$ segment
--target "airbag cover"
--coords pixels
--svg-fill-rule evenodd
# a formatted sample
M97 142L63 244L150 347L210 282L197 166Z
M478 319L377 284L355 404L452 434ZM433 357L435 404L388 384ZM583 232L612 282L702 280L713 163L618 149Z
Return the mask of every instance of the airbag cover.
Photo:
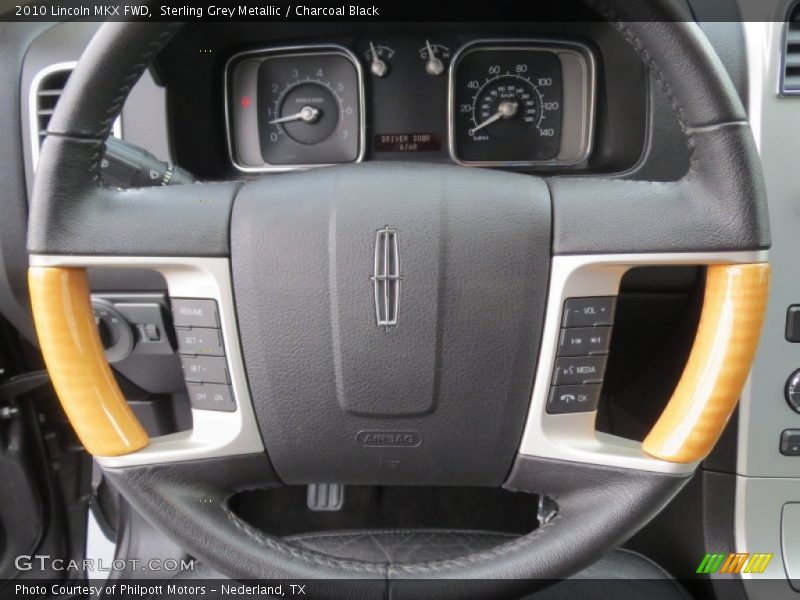
M528 409L543 317L550 261L550 201L545 183L534 177L449 166L370 163L274 176L245 186L234 203L231 235L233 279L242 343L252 398L267 450L278 475L287 483L410 484L496 485L503 481L512 464ZM375 293L376 238L384 228L396 232L398 256L390 251L390 272L403 277L392 284L392 293L399 291L396 325L381 327ZM384 274L382 240L378 275Z

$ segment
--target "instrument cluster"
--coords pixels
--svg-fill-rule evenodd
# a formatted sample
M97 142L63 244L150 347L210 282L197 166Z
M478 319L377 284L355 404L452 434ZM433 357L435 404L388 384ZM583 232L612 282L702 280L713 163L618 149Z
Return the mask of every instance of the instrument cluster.
M225 104L229 151L232 164L242 172L278 171L372 160L422 160L504 168L577 165L587 160L591 152L595 113L596 66L593 51L582 43L554 39L402 40L363 40L352 43L277 47L246 51L232 56L225 66Z

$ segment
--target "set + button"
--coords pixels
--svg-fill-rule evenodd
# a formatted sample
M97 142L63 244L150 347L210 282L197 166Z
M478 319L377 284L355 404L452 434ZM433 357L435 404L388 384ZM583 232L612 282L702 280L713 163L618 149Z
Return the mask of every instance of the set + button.
M194 328L188 329L180 328L176 328L177 341L179 353L183 355L198 355L223 357L225 354L220 330L207 328Z

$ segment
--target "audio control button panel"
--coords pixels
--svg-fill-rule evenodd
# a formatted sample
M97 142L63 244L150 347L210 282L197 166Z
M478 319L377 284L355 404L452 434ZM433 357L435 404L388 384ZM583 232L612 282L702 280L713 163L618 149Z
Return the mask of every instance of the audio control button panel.
M616 296L570 298L565 301L557 355L551 381L551 389L547 405L547 414L561 414L596 411L598 405L610 346L612 329L616 304Z

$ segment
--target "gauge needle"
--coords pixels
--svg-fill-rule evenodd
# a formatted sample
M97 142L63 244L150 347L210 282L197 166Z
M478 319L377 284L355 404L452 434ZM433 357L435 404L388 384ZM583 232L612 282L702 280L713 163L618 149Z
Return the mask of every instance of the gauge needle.
M504 101L499 104L498 109L494 114L486 119L474 128L468 131L469 135L473 135L480 130L501 119L507 119L516 115L518 109L518 105L516 102Z
M320 113L319 109L309 106L305 106L297 113L287 116L274 119L268 122L271 124L276 124L297 121L302 121L306 123L312 123L318 119Z
M435 76L440 74L444 71L444 66L442 62L435 54L432 46L428 40L426 40L426 47L428 55L428 59L426 63L426 69L429 74Z
M378 77L383 77L387 74L388 68L387 64L380 58L377 52L373 42L370 41L370 49L372 54L372 58L371 69L372 73Z

